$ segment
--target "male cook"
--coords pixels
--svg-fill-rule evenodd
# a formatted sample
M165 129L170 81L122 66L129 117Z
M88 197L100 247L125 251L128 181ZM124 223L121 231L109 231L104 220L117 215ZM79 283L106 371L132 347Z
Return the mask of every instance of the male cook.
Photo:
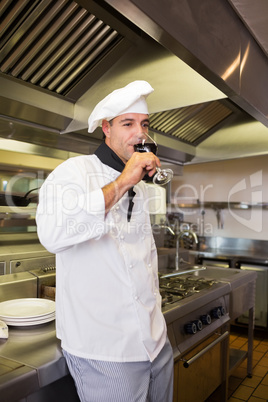
M134 153L134 145L144 139L149 127L149 118L146 97L154 90L147 81L135 81L114 91L97 104L88 120L90 133L100 125L106 138L93 155L84 155L71 158L62 163L50 174L40 190L38 208L36 217L39 239L47 250L56 254L56 329L70 372L74 379L81 401L100 402L171 402L173 391L173 356L161 307L158 279L157 252L151 229L149 214L146 207L147 190L143 179L145 175L153 176L161 161L152 153Z

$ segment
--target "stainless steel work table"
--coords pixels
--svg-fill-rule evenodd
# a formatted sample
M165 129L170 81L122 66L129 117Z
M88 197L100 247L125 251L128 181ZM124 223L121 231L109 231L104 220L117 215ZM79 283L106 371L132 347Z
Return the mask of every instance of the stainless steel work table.
M46 389L51 384L60 380L68 375L68 370L60 348L60 341L56 338L55 327L55 321L49 323L31 327L9 327L9 338L6 340L0 340L0 388L1 402L25 401L24 397L30 394L34 394ZM73 401L77 400L72 397ZM69 400L64 398L61 400Z
M203 248L199 250L189 250L189 254L193 256L200 256L204 258L219 259L228 259L232 260L235 268L235 261L245 261L264 264L268 264L268 255L267 250L245 250L226 248L213 248L207 247L209 248Z

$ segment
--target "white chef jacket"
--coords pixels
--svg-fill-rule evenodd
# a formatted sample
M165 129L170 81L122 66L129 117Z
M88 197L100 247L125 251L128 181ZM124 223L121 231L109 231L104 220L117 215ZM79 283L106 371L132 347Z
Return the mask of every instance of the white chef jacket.
M102 187L116 179L120 173L100 161L96 155L72 157L60 165L50 174L40 190L36 219L38 233L40 241L49 252L56 253L56 335L61 340L62 348L74 355L90 359L121 362L154 360L164 345L166 338L166 325L161 309L161 298L158 286L157 252L151 229L149 214L147 210L145 182L140 182L134 188L135 193L134 206L130 222L127 221L128 199L127 193L109 212L105 219L105 205Z

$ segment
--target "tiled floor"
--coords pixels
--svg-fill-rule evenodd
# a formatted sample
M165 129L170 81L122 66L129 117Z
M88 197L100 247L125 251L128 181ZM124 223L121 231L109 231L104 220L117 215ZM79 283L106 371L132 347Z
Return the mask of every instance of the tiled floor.
M229 378L228 389L228 402L239 402L243 401L256 402L268 402L268 332L263 330L259 331L255 329L254 333L253 354L253 363L252 378L247 378L247 360L245 360L234 370ZM231 326L230 347L236 349L247 350L247 330L248 329L236 326ZM205 402L218 402L221 400L220 389L217 389Z
M255 329L254 333L253 358L253 367L252 378L247 378L247 360L243 361L239 367L233 372L229 379L229 397L228 402L239 402L243 401L256 402L268 402L268 333L264 331L259 331ZM230 339L230 347L243 350L247 350L247 332L242 328L236 327L232 327Z

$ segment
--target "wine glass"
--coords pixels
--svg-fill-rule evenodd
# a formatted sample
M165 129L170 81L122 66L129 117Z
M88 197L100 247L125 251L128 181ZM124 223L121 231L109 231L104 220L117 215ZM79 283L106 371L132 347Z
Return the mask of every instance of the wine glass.
M135 152L153 152L156 156L158 147L156 142L146 133L142 134L147 138L143 138L141 142L134 145L134 148ZM153 182L154 184L163 185L167 184L173 177L173 171L170 169L162 169L158 167L156 167L156 172L153 178Z

